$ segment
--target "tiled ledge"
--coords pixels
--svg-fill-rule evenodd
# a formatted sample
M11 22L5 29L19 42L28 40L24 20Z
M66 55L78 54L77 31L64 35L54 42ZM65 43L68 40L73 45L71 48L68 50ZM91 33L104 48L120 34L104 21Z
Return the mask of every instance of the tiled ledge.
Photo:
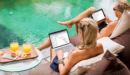
M43 57L43 61L50 61L50 48L51 47L47 48L41 51Z

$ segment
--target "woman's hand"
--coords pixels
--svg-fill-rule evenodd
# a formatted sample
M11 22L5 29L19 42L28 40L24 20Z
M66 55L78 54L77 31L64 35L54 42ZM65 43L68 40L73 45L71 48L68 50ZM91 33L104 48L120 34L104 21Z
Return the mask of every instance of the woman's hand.
M57 54L58 58L58 59L62 59L64 55L64 54L62 50L58 50Z

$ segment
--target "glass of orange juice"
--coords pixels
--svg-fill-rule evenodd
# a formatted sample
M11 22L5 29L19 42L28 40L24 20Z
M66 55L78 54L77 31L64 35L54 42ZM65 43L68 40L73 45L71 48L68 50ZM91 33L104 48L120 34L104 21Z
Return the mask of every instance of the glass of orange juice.
M10 44L11 52L14 53L19 49L19 45L18 42L13 42L11 43Z
M31 51L31 44L27 43L23 44L23 51L25 54L29 54Z

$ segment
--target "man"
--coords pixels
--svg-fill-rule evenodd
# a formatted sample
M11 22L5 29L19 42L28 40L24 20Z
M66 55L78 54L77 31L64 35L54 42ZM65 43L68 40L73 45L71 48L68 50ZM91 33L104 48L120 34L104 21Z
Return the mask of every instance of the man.
M122 14L124 10L129 10L130 8L130 4L126 1L128 0L118 0L118 2L116 3L114 8L113 9L115 13L115 16L119 19L117 21L112 22L108 17L107 15L106 18L106 19L99 22L98 21L99 27L103 25L104 26L100 29L98 30L100 31L99 34L98 39L103 37L107 37L110 36L118 23L118 22L121 17ZM83 12L73 19L69 21L65 22L58 22L59 24L67 26L69 28L71 28L73 24L75 24L76 30L77 32L78 27L77 29L78 25L77 23L82 19L88 17L90 17L90 14L95 11L96 11L96 8L92 7ZM105 23L101 24L104 20L105 21L109 24L108 25L104 25L104 24Z
M119 19L120 19L122 14L124 10L130 10L130 5L128 1L126 0L118 0L117 3L116 3L114 8L113 9L115 13L115 15L118 19L118 20L113 22L109 19L107 15L106 14L106 19L99 22L98 21L99 27L99 32L100 30L98 37L98 39L103 37L107 37L110 36L118 23ZM95 11L96 11L96 8L92 7L90 7L90 8L83 12L73 19L69 21L65 22L58 22L59 24L67 26L69 28L71 28L74 23L75 25L76 31L78 31L78 22L82 19L88 17L90 17L90 14ZM51 44L49 37L42 45L37 48L37 49L42 50L52 45ZM108 25L104 22L106 21L108 24Z

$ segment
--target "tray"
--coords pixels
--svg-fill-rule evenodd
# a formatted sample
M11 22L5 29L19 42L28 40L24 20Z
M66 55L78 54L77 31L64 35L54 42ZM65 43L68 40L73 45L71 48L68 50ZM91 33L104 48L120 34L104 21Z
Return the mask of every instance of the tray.
M31 45L31 50L30 54L27 54L27 57L24 58L20 56L15 60L7 59L3 58L3 55L6 54L17 55L13 53L11 53L11 49L10 48L6 49L0 49L0 51L3 51L3 53L4 54L0 55L0 63L6 63L16 61L24 60L28 59L32 59L38 57L38 55L33 45ZM21 47L19 47L19 52L20 50L22 54L23 52L23 48Z

